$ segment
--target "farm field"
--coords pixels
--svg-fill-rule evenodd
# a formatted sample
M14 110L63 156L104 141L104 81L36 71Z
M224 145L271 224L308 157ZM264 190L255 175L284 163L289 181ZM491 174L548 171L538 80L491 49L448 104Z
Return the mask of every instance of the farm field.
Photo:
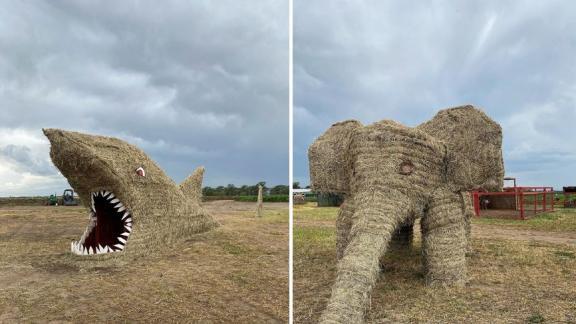
M382 275L372 295L371 305L366 318L368 322L387 323L576 323L576 225L576 210L565 209L551 214L543 214L525 222L508 220L486 219L474 219L472 228L473 250L468 259L469 284L464 288L429 288L424 285L420 259L420 242L419 231L415 231L414 246L408 251L392 251L387 254ZM327 302L336 273L335 234L335 220L338 209L333 207L317 208L312 202L294 207L294 323L313 323L317 321Z
M86 225L86 212L82 207L14 206L0 207L0 319L0 323L25 322L222 322L252 322L285 323L288 319L288 203L264 203L264 218L255 219L255 203L215 201L203 204L222 225L213 231L191 237L179 250L159 258L140 260L123 267L82 270L57 261L69 251L70 241L78 239Z

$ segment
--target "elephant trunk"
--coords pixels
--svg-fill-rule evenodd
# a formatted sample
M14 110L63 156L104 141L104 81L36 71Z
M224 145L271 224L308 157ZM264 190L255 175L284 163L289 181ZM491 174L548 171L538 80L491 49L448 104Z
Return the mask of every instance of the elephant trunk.
M410 206L408 198L392 200L390 196L384 199L384 195L390 195L390 193L381 193L374 191L365 195L359 194L355 198L354 222L350 231L349 242L341 258L338 263L337 276L329 302L321 318L321 323L360 323L364 321L364 314L370 299L371 292L380 274L379 260L385 253L396 229L410 214Z

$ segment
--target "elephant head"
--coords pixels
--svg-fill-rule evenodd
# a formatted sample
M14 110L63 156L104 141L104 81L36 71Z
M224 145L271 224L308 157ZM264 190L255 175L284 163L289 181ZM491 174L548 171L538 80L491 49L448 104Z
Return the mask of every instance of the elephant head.
M346 194L346 200L339 214L337 244L339 257L337 277L330 300L322 317L323 322L361 323L371 291L379 274L379 259L386 251L394 233L405 224L410 224L414 217L421 217L423 240L422 244L427 284L463 284L466 279L465 253L466 247L466 225L462 192L474 189L498 190L503 183L503 166L501 148L502 134L500 126L479 110L470 105L440 111L433 119L415 128L409 128L393 121L386 120L365 126L355 120L336 123L314 142L309 149L311 184L314 191Z

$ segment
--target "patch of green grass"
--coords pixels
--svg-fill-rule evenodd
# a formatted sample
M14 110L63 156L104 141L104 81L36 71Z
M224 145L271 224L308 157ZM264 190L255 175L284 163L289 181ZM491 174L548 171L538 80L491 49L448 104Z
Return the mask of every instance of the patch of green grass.
M339 207L317 207L317 203L308 203L304 205L298 205L294 206L294 220L308 220L331 221L335 221L338 213Z
M324 249L334 249L335 245L335 232L333 228L315 227L294 227L294 248L295 250L312 248L317 250Z
M250 249L242 245L242 244L226 242L223 242L220 244L223 250L228 253L234 255L238 255L247 254L251 252Z
M528 317L528 318L526 322L529 323L533 324L538 323L544 323L545 321L544 317L539 313L535 313Z
M288 210L264 210L263 217L262 215L262 220L268 223L277 224L285 223L287 224L289 220ZM250 216L254 216L255 212L250 212L245 213Z
M560 250L555 252L556 255L562 258L569 259L574 259L576 258L576 254L574 252L568 251Z
M289 200L289 195L265 195L267 196L263 196L263 202L288 202ZM233 198L235 201L248 202L256 202L257 200L257 196L238 196Z
M552 231L572 231L576 232L576 209L562 209L564 208L551 212L539 214L529 219L525 220L504 219L480 217L474 217L472 220L473 223L478 224L501 225L518 227L535 230Z

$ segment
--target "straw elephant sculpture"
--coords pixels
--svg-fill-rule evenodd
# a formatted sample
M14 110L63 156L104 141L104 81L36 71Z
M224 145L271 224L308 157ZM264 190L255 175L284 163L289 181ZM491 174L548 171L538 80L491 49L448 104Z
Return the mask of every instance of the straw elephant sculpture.
M379 275L379 261L386 252L391 242L410 243L414 221L419 217L421 221L423 263L426 283L433 286L462 285L466 282L466 252L469 229L467 191L481 189L492 191L501 190L504 173L502 154L502 131L499 125L473 106L463 106L440 111L432 120L413 128L386 119L364 127L359 121L350 120L334 124L309 147L309 157L312 189L318 192L341 193L346 197L337 218L337 275L329 302L321 317L322 323L356 323L363 322L370 295Z

